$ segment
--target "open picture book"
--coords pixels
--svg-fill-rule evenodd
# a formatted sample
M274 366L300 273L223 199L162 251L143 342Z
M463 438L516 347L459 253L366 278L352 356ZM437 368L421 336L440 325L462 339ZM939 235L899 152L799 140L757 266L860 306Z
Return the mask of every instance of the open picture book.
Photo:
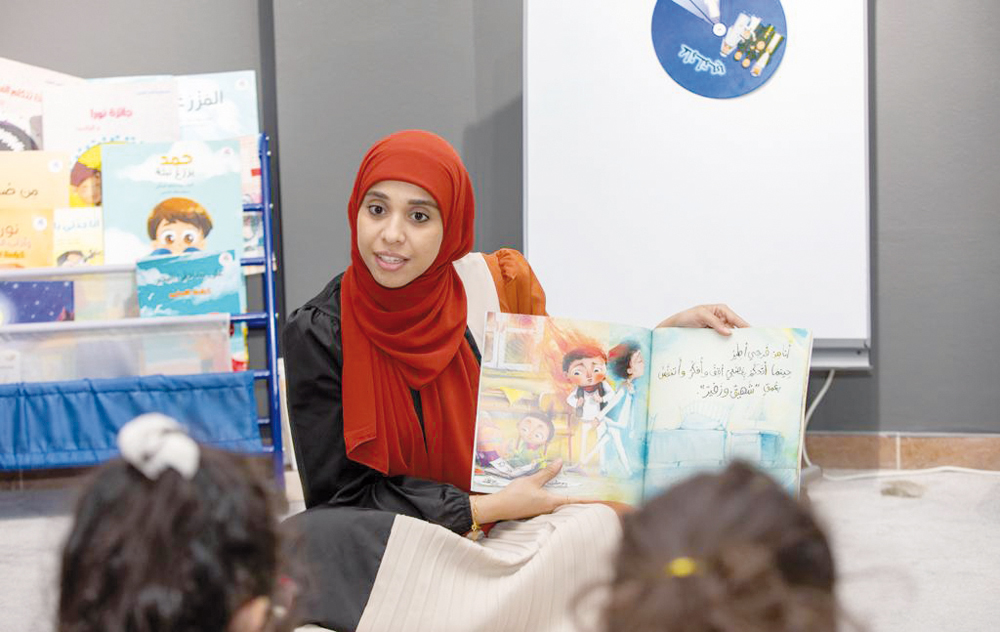
M560 474L546 485L553 492L573 497L639 503L693 473L720 468L739 458L760 467L793 494L798 494L805 399L812 343L811 333L801 328L735 328L728 337L709 329L673 328L650 329L625 325L534 316L488 313L486 323L478 404L471 490L478 492L497 492L516 478L534 473L558 458L564 462Z

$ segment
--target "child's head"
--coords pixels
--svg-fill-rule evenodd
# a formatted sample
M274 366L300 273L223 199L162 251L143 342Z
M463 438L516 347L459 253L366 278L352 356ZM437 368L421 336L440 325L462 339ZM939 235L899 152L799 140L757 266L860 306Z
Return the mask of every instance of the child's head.
M89 166L77 161L74 165L70 173L70 183L72 188L84 203L90 206L100 206L102 201L101 174L100 169Z
M831 632L835 631L834 564L826 537L809 512L767 476L744 464L734 463L721 473L697 475L675 486L623 520L624 537L615 565L615 575L606 612L607 631L651 632L656 631L714 632L723 630Z
M175 254L203 250L205 246L205 241L213 226L211 218L205 208L198 203L187 198L175 197L160 202L152 211L147 222L147 231L152 243L154 254Z
M145 415L123 426L118 438L123 458L103 465L79 501L74 523L62 554L58 632L95 632L107 630L183 630L213 632L258 632L269 619L278 576L279 536L269 493L250 466L237 456L197 446L176 422L161 415Z
M535 416L529 415L522 418L517 424L517 428L520 440L525 445L531 449L537 449L547 445L555 437L555 428L552 420L547 417Z
M73 266L85 264L87 260L86 256L82 251L76 250L73 250L64 252L58 256L56 262L57 266Z
M605 379L606 373L607 357L603 350L598 347L590 345L586 345L573 349L564 355L562 368L565 376L574 386L591 386L599 383Z
M636 379L645 373L645 362L639 344L633 341L625 341L612 348L609 353L608 368L612 376L617 380L623 380Z

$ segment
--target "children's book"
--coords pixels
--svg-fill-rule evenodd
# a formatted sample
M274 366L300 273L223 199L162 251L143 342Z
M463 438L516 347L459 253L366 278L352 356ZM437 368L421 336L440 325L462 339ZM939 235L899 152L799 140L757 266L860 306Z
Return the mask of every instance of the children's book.
M53 209L0 209L0 268L22 268L47 267L52 265L53 233Z
M245 311L246 301L244 278L234 251L230 250L222 252L201 252L170 256L149 257L136 262L136 283L140 317L192 315L215 313L239 314ZM245 326L237 326L231 338L231 346L233 366L238 369L245 368L247 357Z
M258 151L258 138L260 131L256 79L255 72L251 70L219 73L174 76L168 75L156 75L94 79L90 82L106 83L153 82L173 81L177 85L178 103L179 139L208 141L238 138L240 142L242 188L244 204L259 204L261 199L260 162Z
M487 315L480 384L472 484L473 492L496 492L518 477L532 474L557 458L563 461L562 471L546 486L571 497L638 503L691 474L720 468L734 459L746 460L768 473L793 494L798 490L805 396L811 350L811 333L802 329L755 328L735 329L729 337L708 329L674 328L651 329L606 323L492 313Z
M66 207L53 209L53 265L61 267L69 267L81 265L99 265L104 263L103 242L103 213L101 207L91 207L83 208Z
M172 141L179 138L179 125L176 82L172 78L153 80L89 82L44 90L45 149L69 152L74 163L71 175L72 196L71 206L98 206L102 204L101 179L101 144L116 143Z
M35 151L13 152L0 152L0 209L26 209L51 208L69 205L69 178L71 163L66 152Z
M181 138L185 140L223 140L243 136L255 137L260 133L256 77L254 70L176 76L177 84Z
M262 169L258 146L259 140L258 136L239 136L242 168L241 172L243 204L260 204L262 200L262 186L261 179Z
M37 150L43 147L42 127L43 107L43 93L46 88L85 83L84 79L4 58L0 58L0 151L18 151Z
M179 120L177 112L177 84L171 79L154 80L92 82L49 88L44 93L45 149L69 152L73 160L95 145L112 142L151 142L176 140L179 136Z
M173 255L196 251L219 252L230 250L241 253L243 249L243 225L241 196L239 144L237 140L221 141L179 141L172 143L142 143L103 146L105 261L112 264L131 263L146 256Z
M70 281L0 281L0 326L23 323L32 323L70 321L74 319L74 284Z

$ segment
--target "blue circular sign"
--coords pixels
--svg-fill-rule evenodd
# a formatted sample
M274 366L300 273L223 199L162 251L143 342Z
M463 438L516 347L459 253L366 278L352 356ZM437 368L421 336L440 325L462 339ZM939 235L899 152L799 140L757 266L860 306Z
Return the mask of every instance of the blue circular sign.
M787 31L784 12L779 0L657 0L652 17L652 41L657 58L664 69L675 82L693 93L712 98L730 98L744 95L760 87L773 75L782 61L787 42Z

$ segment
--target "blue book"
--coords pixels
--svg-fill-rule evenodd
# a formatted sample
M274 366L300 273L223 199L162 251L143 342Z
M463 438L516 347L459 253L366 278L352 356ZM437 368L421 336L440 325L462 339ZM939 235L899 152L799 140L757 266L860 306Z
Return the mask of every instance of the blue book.
M72 281L0 281L0 325L65 321L74 320L74 285Z
M233 250L221 252L201 252L170 256L153 257L139 260L136 265L136 280L140 317L177 316L216 313L242 314L246 308L245 283L240 264ZM232 329L231 346L233 370L245 370L247 366L246 327L240 326ZM147 353L158 357L163 353L148 348Z
M244 284L239 262L233 250L221 252L202 252L171 256L152 257L138 261L136 265L136 279L140 317L192 315L215 313L240 313L244 311L245 299Z

